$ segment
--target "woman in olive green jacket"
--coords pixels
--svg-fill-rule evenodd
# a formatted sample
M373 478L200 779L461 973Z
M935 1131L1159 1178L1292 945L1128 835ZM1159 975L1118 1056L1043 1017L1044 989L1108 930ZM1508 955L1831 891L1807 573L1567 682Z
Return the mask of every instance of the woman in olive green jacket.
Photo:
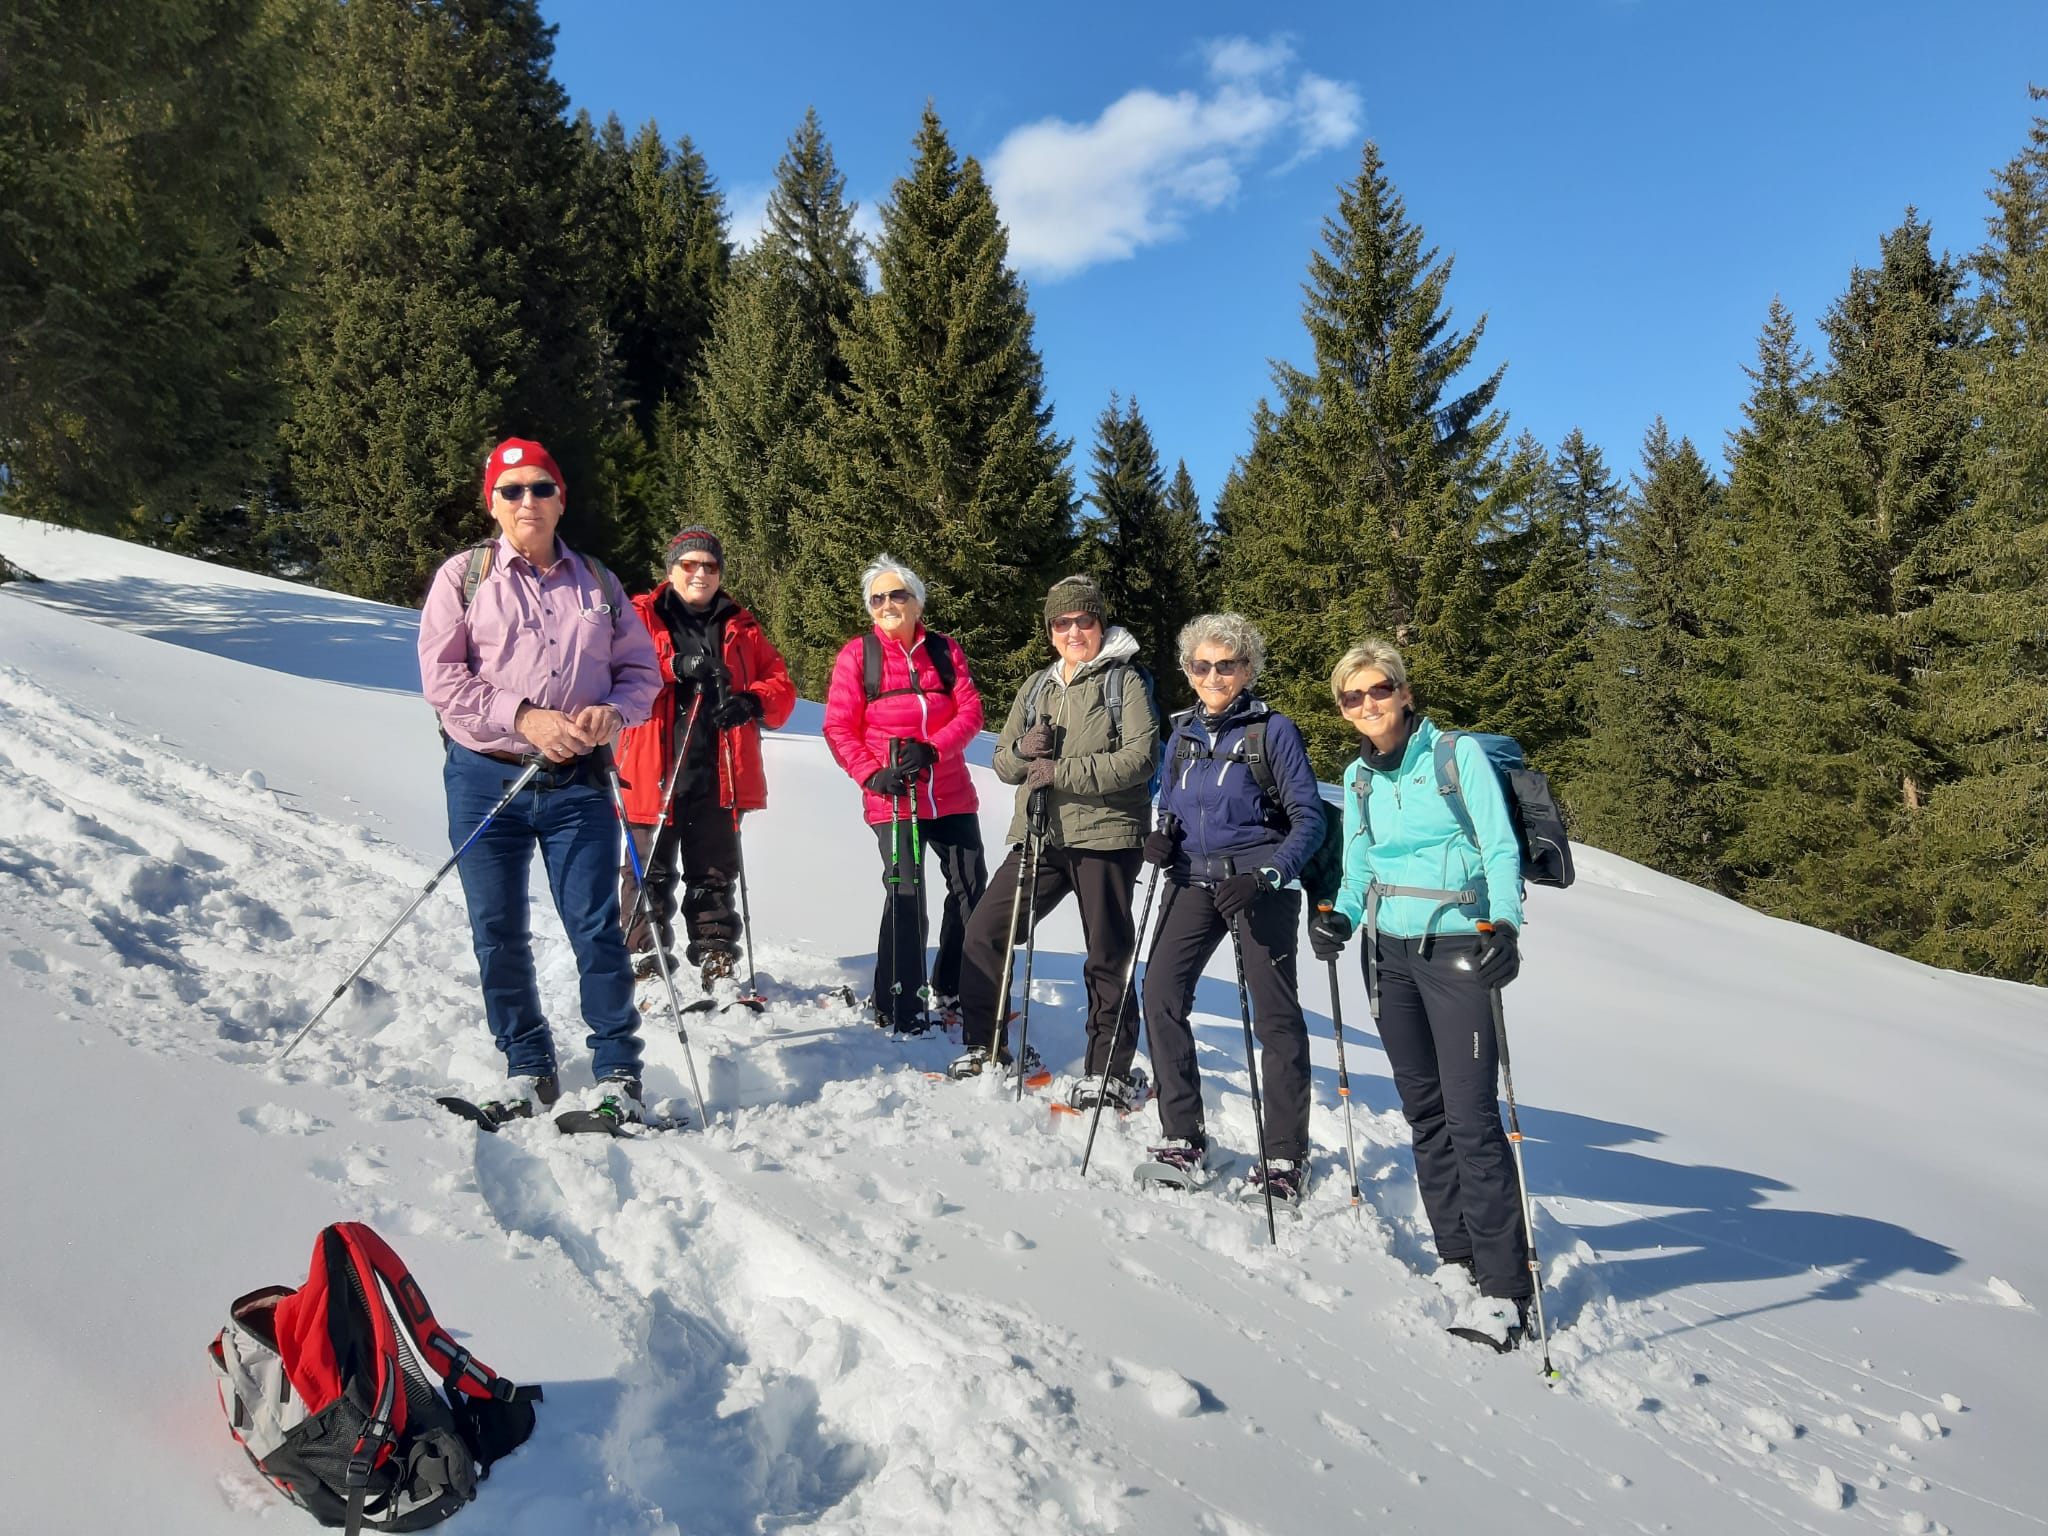
M1084 972L1089 1000L1087 1074L1128 1079L1137 1030L1122 1030L1117 1063L1108 1060L1126 966L1136 940L1131 905L1145 836L1150 829L1150 787L1158 754L1159 722L1149 683L1136 661L1138 642L1111 621L1101 590L1086 577L1068 577L1049 590L1043 610L1056 661L1028 677L999 732L993 763L999 778L1019 786L1008 857L992 877L969 921L962 954L961 1003L965 1053L949 1069L956 1078L979 1075L993 1051L1000 1065L1010 1065L1006 999L998 996L1005 946L1011 937L1018 900L1042 917L1072 891L1080 908L1086 947ZM1035 860L1035 897L1021 890L1033 802L1042 804L1043 841ZM1027 1052L1026 1074L1037 1065Z

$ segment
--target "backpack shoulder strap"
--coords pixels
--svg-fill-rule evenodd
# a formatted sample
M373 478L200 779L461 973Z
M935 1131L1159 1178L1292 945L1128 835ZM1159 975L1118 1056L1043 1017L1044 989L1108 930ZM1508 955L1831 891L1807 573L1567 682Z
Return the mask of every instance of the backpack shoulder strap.
M944 691L950 693L955 684L957 675L954 660L953 644L948 636L927 629L925 636L926 653Z
M615 611L622 610L628 605L622 582L604 563L594 556L581 556L587 565L599 579L600 585L607 595Z
M1269 806L1278 806L1280 802L1277 784L1266 748L1268 716L1261 713L1248 722L1243 735L1244 759L1251 775Z
M879 699L881 689L882 657L880 642L874 631L870 630L862 635L863 671L864 694L869 703Z
M462 607L465 612L472 604L476 594L494 566L497 540L491 539L472 546L469 551L461 589Z
M1044 694L1051 685L1058 662L1034 674L1026 688L1024 718L1027 729L1040 712Z
M1453 730L1440 731L1433 749L1435 772L1440 794L1446 797L1453 814L1467 837L1477 844L1477 835L1464 798L1456 752L1458 741L1469 733Z
M1116 751L1121 747L1121 717L1129 668L1124 662L1113 663L1106 669L1103 685L1103 698L1109 726L1109 750Z

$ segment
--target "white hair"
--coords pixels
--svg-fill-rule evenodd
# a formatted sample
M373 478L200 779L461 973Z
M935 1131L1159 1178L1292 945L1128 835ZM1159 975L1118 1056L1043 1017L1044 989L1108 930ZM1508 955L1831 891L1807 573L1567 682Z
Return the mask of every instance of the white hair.
M869 562L861 576L859 594L862 609L867 609L869 596L876 578L885 574L893 574L901 580L922 608L926 599L926 588L920 577L908 567L887 554L882 552Z

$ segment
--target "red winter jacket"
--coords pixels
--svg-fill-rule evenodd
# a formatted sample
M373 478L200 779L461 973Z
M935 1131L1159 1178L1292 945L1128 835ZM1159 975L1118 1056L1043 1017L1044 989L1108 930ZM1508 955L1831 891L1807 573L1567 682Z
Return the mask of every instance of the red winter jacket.
M891 738L923 740L936 749L939 761L917 787L915 816L925 819L978 811L978 800L963 754L983 725L983 707L962 648L948 637L942 637L952 651L955 679L951 693L945 692L925 647L930 634L920 625L909 649L874 632L882 647L881 698L866 699L862 636L848 641L836 658L828 688L823 733L836 762L863 788L865 819L872 825L891 820L891 800L864 790L867 778L888 764ZM909 798L897 800L897 814L910 814ZM911 688L913 665L918 692L896 692Z
M719 803L734 806L743 811L764 809L768 797L759 736L761 725L777 729L791 716L798 695L782 658L750 611L738 606L724 622L721 653L735 692L751 691L761 699L763 722L749 722L728 732L718 751ZM667 624L654 610L661 589L633 598L633 605L653 639L662 683L647 723L623 732L616 747L627 817L633 823L650 827L661 817L660 790L674 764L677 728L673 674L674 640ZM711 729L708 697L693 728L700 733Z

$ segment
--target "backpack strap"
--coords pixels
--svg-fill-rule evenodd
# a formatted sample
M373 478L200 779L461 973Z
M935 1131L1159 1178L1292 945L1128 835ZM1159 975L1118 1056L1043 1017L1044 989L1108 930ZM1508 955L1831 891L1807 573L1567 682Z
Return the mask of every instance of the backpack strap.
M1109 724L1109 750L1113 752L1121 747L1121 720L1126 682L1129 670L1127 665L1117 661L1107 668L1103 685L1103 696Z
M879 638L870 630L862 635L864 695L868 702L872 702L879 698L881 692L882 656Z
M1465 835L1478 847L1478 838L1462 790L1460 773L1455 751L1458 741L1469 733L1455 730L1440 732L1433 748L1435 773L1440 794L1446 797L1451 811Z
M615 612L623 610L628 604L622 583L597 556L579 555L586 565L598 578L601 589L605 592Z
M471 605L481 585L494 567L497 541L493 538L473 546L469 549L461 590L462 607L465 612Z

